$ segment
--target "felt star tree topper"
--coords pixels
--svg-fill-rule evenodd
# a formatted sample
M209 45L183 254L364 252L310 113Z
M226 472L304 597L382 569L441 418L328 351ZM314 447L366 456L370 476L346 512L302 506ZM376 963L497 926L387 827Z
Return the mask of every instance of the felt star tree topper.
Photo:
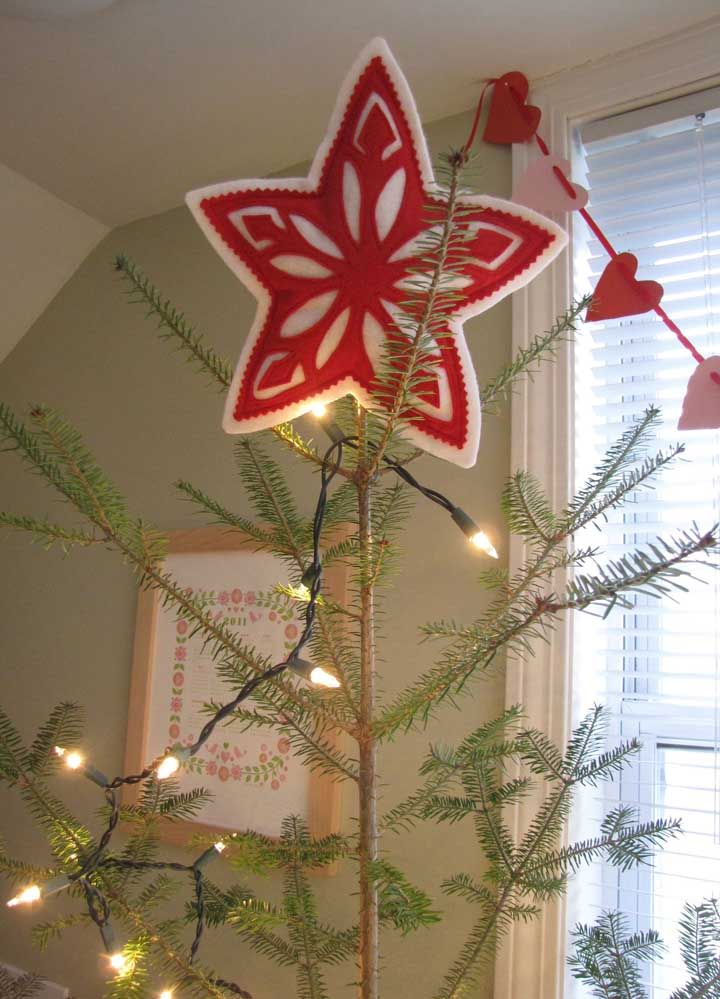
M189 192L186 201L210 242L258 301L256 318L242 350L227 401L223 425L229 433L248 433L293 419L319 403L329 403L351 392L363 406L379 405L373 389L385 357L388 338L399 343L408 336L407 324L397 324L419 241L428 228L428 202L442 204L412 93L385 41L377 38L362 52L341 89L327 134L306 178L237 180ZM565 231L532 210L484 195L460 198L466 235L463 264L453 286L457 296L449 315L447 335L437 336L437 351L417 393L407 424L407 436L424 450L467 467L475 463L479 441L481 410L476 378L463 332L463 323L526 283L553 260L566 244Z

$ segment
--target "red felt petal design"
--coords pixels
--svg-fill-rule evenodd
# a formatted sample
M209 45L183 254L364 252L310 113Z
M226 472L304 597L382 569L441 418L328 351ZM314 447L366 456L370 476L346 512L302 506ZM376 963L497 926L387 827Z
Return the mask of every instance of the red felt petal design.
M258 316L239 361L226 414L226 428L238 433L259 429L298 415L319 399L327 401L352 391L365 405L370 401L387 342L407 343L408 332L396 326L397 311L409 293L403 286L415 261L407 248L427 227L432 174L424 139L407 86L384 43L375 42L344 86L342 101L334 115L328 139L308 178L235 182L193 193L187 197L196 217L226 261L259 299ZM437 364L417 389L417 406L409 420L409 435L429 450L463 464L472 463L478 444L480 411L475 380L463 336L461 320L478 313L519 284L541 259L547 262L564 246L565 235L552 223L507 203L469 198L471 238L466 248L473 259L463 271L450 335L440 343Z

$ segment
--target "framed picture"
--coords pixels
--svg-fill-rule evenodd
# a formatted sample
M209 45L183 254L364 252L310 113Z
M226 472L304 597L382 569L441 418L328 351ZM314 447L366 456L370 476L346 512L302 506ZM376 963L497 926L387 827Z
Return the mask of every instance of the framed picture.
M294 756L287 739L264 726L243 731L239 725L218 726L213 736L181 770L177 778L182 791L203 785L215 796L195 820L167 823L161 829L164 840L185 846L194 833L214 834L249 829L271 836L279 836L281 819L291 813L304 817L313 836L325 836L340 829L340 785L328 777L314 773ZM208 717L202 707L210 701L221 703L231 699L231 689L218 678L209 651L204 651L200 636L190 637L191 627L170 607L163 607L156 591L147 590L139 592L128 721L125 772L136 772L174 743L193 740ZM163 567L205 604L212 616L230 626L242 639L275 662L282 662L294 645L300 630L300 620L285 598L273 590L287 576L283 562L270 553L253 551L251 540L238 531L210 528L169 533L169 552ZM344 600L348 571L342 566L329 568L323 579L335 599ZM128 787L128 801L138 788Z

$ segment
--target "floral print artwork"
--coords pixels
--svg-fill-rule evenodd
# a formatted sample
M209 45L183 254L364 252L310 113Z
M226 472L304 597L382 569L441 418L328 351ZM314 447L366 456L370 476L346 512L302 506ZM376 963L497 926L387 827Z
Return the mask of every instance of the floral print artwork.
M225 799L237 793L236 805L252 803L252 812L257 812L257 803L278 798L269 811L280 816L294 810L307 794L308 774L292 754L289 738L265 727L218 726L213 737L185 765L179 779L183 790L202 785L217 795L209 810L224 814L204 815L202 820L235 828L251 827L273 835L275 830L256 820L228 822L226 813L234 809ZM203 556L203 580L185 589L214 616L235 631L243 641L255 645L260 653L281 661L294 646L299 632L296 605L271 587L284 580L282 563L262 553L231 552ZM162 725L162 749L173 744L192 745L208 716L204 705L210 702L221 703L232 698L232 689L217 677L215 667L200 638L192 635L188 623L168 609L160 608L151 711L151 716ZM201 585L211 568L204 563L215 563L221 585ZM188 566L199 566L198 556L169 556ZM153 739L159 739L158 725L153 725ZM290 795L293 807L281 800Z

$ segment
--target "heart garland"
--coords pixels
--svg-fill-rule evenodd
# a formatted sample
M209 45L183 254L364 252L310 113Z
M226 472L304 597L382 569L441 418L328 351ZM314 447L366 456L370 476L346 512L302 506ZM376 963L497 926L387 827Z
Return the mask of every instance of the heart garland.
M704 358L662 307L663 287L657 281L637 280L638 259L629 252L618 253L587 209L588 191L569 179L569 162L554 156L538 132L541 116L540 108L527 104L529 85L527 78L517 70L487 82L480 98L470 135L463 150L467 153L474 141L486 92L491 88L489 109L483 139L490 143L507 144L530 141L533 137L543 157L531 165L518 183L514 193L514 201L541 211L578 211L610 258L597 284L585 319L590 322L621 318L654 311L699 364L689 382L678 427L683 430L720 428L720 357Z

